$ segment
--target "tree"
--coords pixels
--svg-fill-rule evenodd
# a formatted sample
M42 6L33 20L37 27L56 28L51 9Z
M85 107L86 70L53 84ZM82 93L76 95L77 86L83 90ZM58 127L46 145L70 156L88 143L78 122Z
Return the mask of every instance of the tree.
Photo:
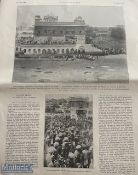
M112 28L111 31L111 37L112 37L119 40L125 40L125 29L120 27L114 27L116 28Z

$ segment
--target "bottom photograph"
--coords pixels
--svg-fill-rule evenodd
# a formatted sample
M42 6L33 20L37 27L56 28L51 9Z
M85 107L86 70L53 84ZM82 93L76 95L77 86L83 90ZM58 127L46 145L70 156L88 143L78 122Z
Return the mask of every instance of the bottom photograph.
M59 96L46 96L45 103L45 122L44 145L44 167L67 168L93 168L93 162L94 164L93 155L93 102L92 97L82 96L67 96L65 98L63 94Z

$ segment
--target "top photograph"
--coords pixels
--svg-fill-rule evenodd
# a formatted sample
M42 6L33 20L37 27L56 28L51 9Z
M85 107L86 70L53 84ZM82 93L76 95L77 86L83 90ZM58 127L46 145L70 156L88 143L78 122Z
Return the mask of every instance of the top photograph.
M42 6L34 5L29 5L25 6L18 6L17 11L16 33L15 40L15 54L13 76L12 81L18 83L92 83L128 83L129 79L127 60L126 37L125 25L123 8L118 6L105 6L59 5L46 5Z

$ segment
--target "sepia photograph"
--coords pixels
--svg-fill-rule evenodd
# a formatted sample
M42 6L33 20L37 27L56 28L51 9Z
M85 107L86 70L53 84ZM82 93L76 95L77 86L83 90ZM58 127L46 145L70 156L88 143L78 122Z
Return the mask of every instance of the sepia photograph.
M44 167L59 168L88 168L92 169L93 167L93 110L93 104L92 97L68 96L70 97L58 96L54 96L50 97L46 97L45 104L45 122L44 145Z
M123 12L123 8L118 6L95 6L57 5L59 6L51 5L40 6L38 5L30 5L28 6L18 6L17 13L16 38L15 41L15 55L13 77L12 81L22 83L46 83L57 82L68 83L81 82L79 83L104 82L127 83L129 79L127 63L126 37L124 17Z

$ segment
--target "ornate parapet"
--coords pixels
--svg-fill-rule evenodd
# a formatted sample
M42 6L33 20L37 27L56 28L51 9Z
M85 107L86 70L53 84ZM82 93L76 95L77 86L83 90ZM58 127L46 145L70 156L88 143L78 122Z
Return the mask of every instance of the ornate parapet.
M57 25L55 26L72 26L70 25L75 26L84 26L85 24L85 22L80 15L79 17L78 15L77 19L76 17L74 21L70 22L62 21L58 21L58 16L49 16L51 15L44 16L43 20L41 17L42 16L37 15L36 17L35 15L35 26L46 26L48 25L53 26Z
M81 16L79 16L75 18L74 23L78 24L82 24L85 25L85 22Z

